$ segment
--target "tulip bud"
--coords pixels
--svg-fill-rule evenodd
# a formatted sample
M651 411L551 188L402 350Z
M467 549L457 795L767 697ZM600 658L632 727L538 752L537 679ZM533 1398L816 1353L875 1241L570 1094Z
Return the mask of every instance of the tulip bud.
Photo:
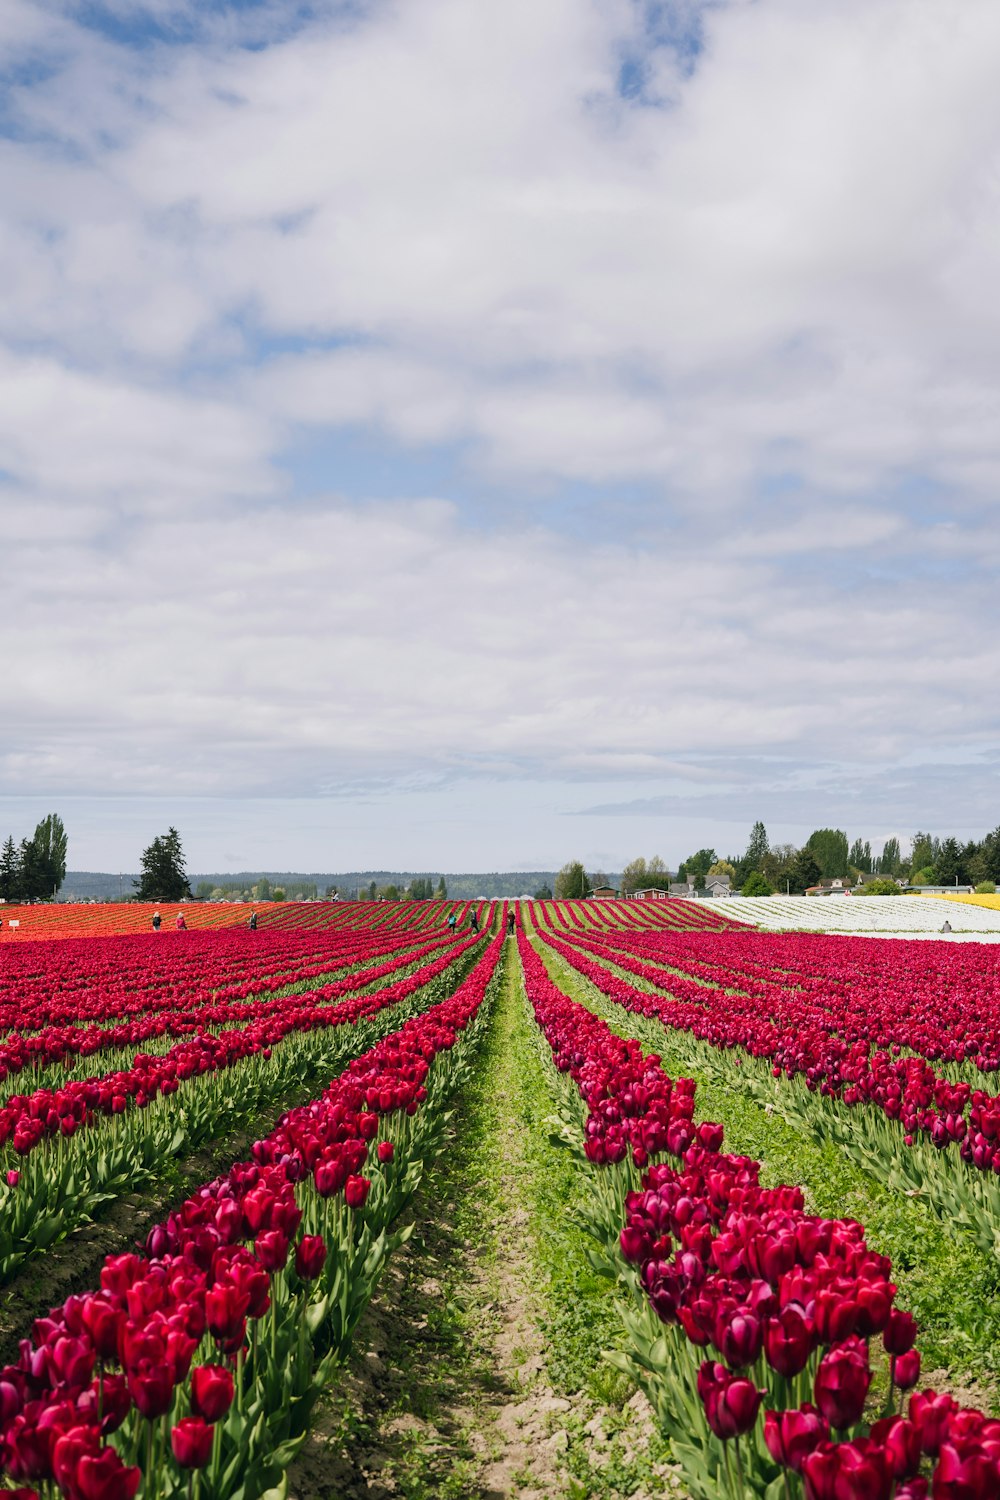
M861 1417L871 1377L864 1345L853 1339L828 1352L821 1361L815 1378L814 1389L814 1400L820 1412L837 1430L843 1430L857 1423Z
M309 1281L316 1279L322 1271L326 1261L327 1251L325 1243L321 1236L304 1236L296 1249L295 1268L298 1275L302 1280Z
M350 1176L347 1181L344 1190L344 1197L348 1206L353 1209L360 1209L366 1201L371 1185L370 1180L359 1176Z
M377 1149L378 1160L384 1164L392 1161L394 1154L394 1142L387 1140L379 1142Z
M218 1365L206 1365L193 1368L191 1374L191 1405L194 1413L209 1423L217 1422L229 1409L233 1401L234 1387L232 1374L226 1367Z
M769 1409L765 1414L764 1437L767 1448L776 1462L800 1474L806 1457L821 1443L830 1440L830 1428L828 1423L810 1403L801 1408L777 1412Z
M890 1313L883 1334L883 1345L888 1353L894 1355L904 1355L912 1349L915 1342L917 1327L916 1320L910 1313L894 1308Z
M213 1428L198 1417L187 1417L178 1422L171 1431L171 1444L175 1459L183 1469L198 1469L207 1465L211 1456L213 1444Z
M892 1377L897 1387L904 1391L912 1389L917 1383L920 1374L921 1358L919 1351L911 1348L908 1352L892 1357Z

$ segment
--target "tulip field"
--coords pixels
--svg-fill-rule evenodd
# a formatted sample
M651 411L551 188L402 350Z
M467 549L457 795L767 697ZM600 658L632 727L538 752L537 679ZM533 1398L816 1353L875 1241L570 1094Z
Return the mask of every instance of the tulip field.
M304 1488L302 1455L333 1451L315 1438L362 1352L392 1265L418 1255L423 1222L457 1185L456 1217L507 1247L507 1274L534 1282L539 1325L518 1332L538 1346L550 1421L563 1422L544 1481L508 1464L502 1482L484 1476L526 1419L524 1403L424 1481L383 1478L350 1494L691 1496L698 1500L985 1500L1000 1498L1000 1433L990 1306L956 1332L962 1284L1000 1291L1000 953L995 946L763 931L727 917L721 902L660 901L519 903L306 903L261 905L253 932L246 907L190 904L178 909L122 905L4 909L0 959L0 1286L24 1307L23 1323L0 1371L0 1484L27 1500L265 1499L343 1493L337 1480ZM56 1306L34 1303L48 1263L67 1262L86 1227L127 1212L144 1192L164 1207L115 1243ZM631 1470L584 1452L612 1406L639 1398L665 1465L630 1447ZM437 1266L427 1284L471 1330L488 1316L468 1269L481 1249L463 1227L462 1267ZM879 1214L876 1229L823 1198L823 1173L838 1171ZM949 1275L949 1245L959 1269L941 1307L920 1277L922 1253ZM472 1130L471 1102L492 1092L505 1141ZM244 1131L247 1144L204 1182L190 1165ZM555 1355L564 1336L602 1378L573 1380ZM534 1165L500 1178L513 1131ZM537 1270L550 1232L559 1247L551 1274ZM750 1121L744 1149L729 1138L730 1120ZM924 1361L925 1315L939 1364L933 1371ZM770 1136L794 1167L776 1177ZM394 1312L406 1343L406 1302ZM725 1124L702 1101L725 1105Z

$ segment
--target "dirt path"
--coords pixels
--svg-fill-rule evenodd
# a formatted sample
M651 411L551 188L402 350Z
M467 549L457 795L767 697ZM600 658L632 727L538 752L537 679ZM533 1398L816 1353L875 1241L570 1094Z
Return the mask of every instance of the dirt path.
M557 1460L566 1436L549 1430L552 1417L571 1408L542 1379L544 1349L535 1297L530 1286L529 1212L523 1204L518 1124L505 1071L510 1067L509 1039L519 1001L516 963L511 962L489 1030L476 1079L458 1102L447 1148L416 1195L409 1216L416 1227L412 1239L394 1259L358 1331L351 1369L319 1413L308 1444L288 1475L290 1500L384 1500L390 1496L478 1496L480 1500L533 1499L567 1493Z
M476 1076L456 1104L447 1147L410 1205L413 1238L394 1258L358 1331L351 1366L317 1411L308 1443L289 1472L289 1500L515 1500L547 1500L551 1497L644 1500L676 1492L671 1466L659 1462L645 1400L626 1389L620 1404L604 1407L583 1390L557 1391L551 1374L552 1248L538 1244L538 1223L551 1224L551 1207L539 1219L538 1182L548 1171L543 1118L552 1107L534 1060L536 1098L530 1120L526 1114L526 1076L532 1072L524 1038L534 1035L526 1019L516 954L511 944L505 982L494 1011ZM590 1367L600 1366L600 1341L586 1357ZM557 1216L568 1212L561 1186L557 1188ZM562 1315L586 1324L577 1306Z

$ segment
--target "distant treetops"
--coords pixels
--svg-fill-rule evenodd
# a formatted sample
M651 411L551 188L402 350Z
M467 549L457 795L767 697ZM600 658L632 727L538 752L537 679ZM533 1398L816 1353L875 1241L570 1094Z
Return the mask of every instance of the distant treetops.
M66 869L67 837L61 818L56 814L49 814L39 822L31 838L22 838L18 846L9 835L0 850L0 899L11 903L52 900L65 879Z

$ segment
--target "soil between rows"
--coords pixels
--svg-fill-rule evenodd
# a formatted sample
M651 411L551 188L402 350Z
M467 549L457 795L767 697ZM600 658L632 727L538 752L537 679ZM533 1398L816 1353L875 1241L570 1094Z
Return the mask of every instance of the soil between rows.
M491 1019L475 1077L457 1101L445 1151L426 1175L407 1216L415 1230L409 1243L394 1255L355 1336L352 1362L317 1410L309 1440L289 1473L289 1500L374 1500L472 1497L476 1500L614 1497L642 1500L681 1493L673 1466L644 1460L645 1450L655 1442L650 1411L642 1395L626 1390L621 1405L604 1406L584 1392L559 1389L550 1374L552 1350L547 1332L559 1320L538 1239L532 1156L538 1157L537 1121L527 1122L523 1110L526 1016L514 944L510 944L504 987Z

